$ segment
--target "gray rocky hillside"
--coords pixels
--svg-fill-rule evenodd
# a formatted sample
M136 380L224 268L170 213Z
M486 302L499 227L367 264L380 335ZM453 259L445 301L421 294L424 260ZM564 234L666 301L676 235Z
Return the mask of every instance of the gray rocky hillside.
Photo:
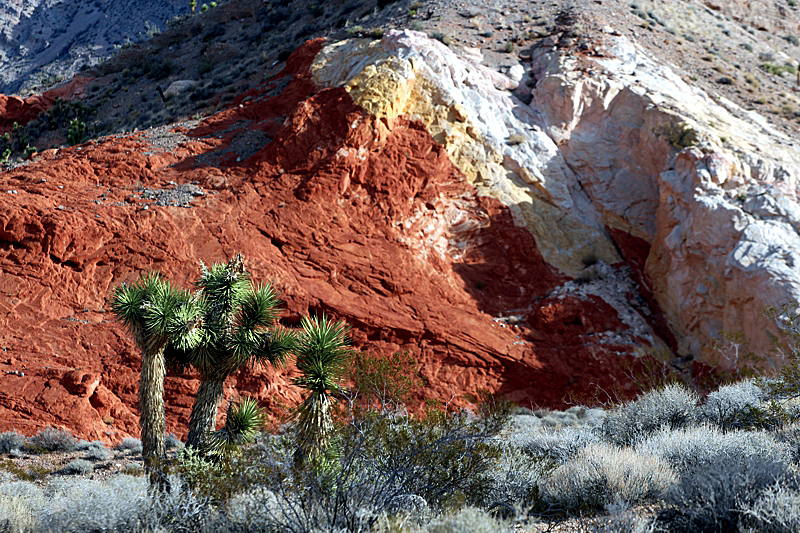
M110 0L3 0L0 4L0 93L17 93L71 77L84 66L92 65L109 56L115 48L144 38L156 28L163 29L166 21L177 15L188 11L188 0L137 0L133 2L117 2Z

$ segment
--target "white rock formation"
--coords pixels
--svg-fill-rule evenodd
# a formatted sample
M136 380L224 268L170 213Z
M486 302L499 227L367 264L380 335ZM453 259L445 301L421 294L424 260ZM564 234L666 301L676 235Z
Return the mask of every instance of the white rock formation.
M688 85L668 67L657 65L638 47L621 37L608 37L607 52L612 59L596 60L591 77L578 70L575 60L551 50L541 50L533 66L538 81L533 91L536 106L542 111L547 128L607 225L643 238L652 245L646 268L656 298L678 340L678 351L711 362L716 357L712 342L723 332L743 332L753 352L766 357L777 330L761 313L768 306L800 299L800 234L797 177L800 170L800 151L793 145L794 141L768 125L767 121L724 100L718 104L700 89ZM696 133L699 143L679 152L664 139L683 122Z

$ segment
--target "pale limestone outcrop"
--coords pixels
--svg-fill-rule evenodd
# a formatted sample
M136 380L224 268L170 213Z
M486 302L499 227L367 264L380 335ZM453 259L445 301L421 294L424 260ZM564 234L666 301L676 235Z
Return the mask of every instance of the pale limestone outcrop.
M745 111L723 98L714 99L686 83L668 67L654 63L641 48L622 37L607 35L595 46L604 52L600 58L577 57L544 43L535 50L527 73L507 76L481 65L480 53L474 49L459 54L420 33L391 31L381 41L349 40L325 47L312 66L315 81L322 86L345 86L358 105L385 120L388 128L397 115L421 120L479 192L497 198L512 210L518 223L529 228L544 259L561 272L575 277L584 269L587 258L616 264L625 247L610 236L609 228L638 237L651 246L645 265L645 292L651 291L677 341L677 352L711 362L717 353L712 345L721 332L744 332L756 353L767 354L777 329L760 313L765 306L800 298L800 277L795 266L800 260L800 204L796 201L800 154L788 137L771 127L763 117ZM530 106L513 96L525 90L519 83L529 76L534 82ZM634 312L628 322L644 339L647 335ZM617 280L608 275L609 290L602 297L608 302ZM620 312L626 305L623 299L611 305Z
M607 37L606 52L610 58L594 60L592 77L579 69L575 58L542 48L534 60L534 74L538 81L532 93L551 135L607 225L643 238L652 245L645 269L656 297L678 342L678 351L711 362L720 356L713 342L724 332L742 332L755 353L766 356L778 331L761 313L767 306L800 299L800 233L797 177L800 170L800 151L792 145L794 141L770 126L764 118L744 111L725 99L717 101L683 81L668 67L655 64L642 50L623 38ZM696 135L698 145L682 150L666 141L683 124Z

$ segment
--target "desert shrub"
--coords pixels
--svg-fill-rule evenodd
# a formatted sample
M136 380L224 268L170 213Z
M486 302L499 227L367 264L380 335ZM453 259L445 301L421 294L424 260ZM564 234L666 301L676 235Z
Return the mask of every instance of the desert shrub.
M558 411L554 411L541 418L541 422L544 427L553 428L557 428L575 426L578 424L578 417L573 413Z
M760 66L761 69L773 75L779 76L785 72L790 74L794 74L796 72L795 68L792 64L788 63L783 65L778 65L770 63L762 63Z
M238 457L219 458L219 460L214 460L206 456L204 452L192 447L184 447L179 453L170 471L179 476L184 484L200 497L214 503L223 503L231 499L234 495L249 489L248 480L245 476L237 476L233 474L238 470L243 470L257 466Z
M82 478L69 478L53 481L48 488L48 505L38 512L38 531L76 532L99 531L164 531L188 532L201 530L208 512L208 504L195 498L192 493L183 486L178 478L171 478L172 491L153 499L148 492L148 482L147 478L119 475L103 483Z
M86 459L96 461L104 461L109 460L112 456L111 452L104 448L92 447L87 450L85 456Z
M698 408L696 414L699 421L707 421L724 430L733 429L744 429L753 427L755 415L766 398L766 393L757 384L754 380L746 380L723 386L709 394L704 404Z
M89 461L85 459L75 459L66 465L63 469L65 473L74 474L86 474L92 472L94 469L94 465Z
M203 58L198 68L198 75L203 76L208 73L212 72L215 66L215 63L207 58Z
M552 510L570 513L602 510L606 505L617 502L640 503L660 498L676 481L676 477L667 463L659 457L639 454L629 449L624 449L605 443L597 443L585 447L572 459L552 472L545 482L541 484L542 498L545 505L549 505Z
M156 80L161 80L168 77L172 73L175 68L171 61L164 59L158 59L148 58L141 64L141 70L148 78Z
M510 417L507 429L510 433L516 437L521 437L524 435L531 435L539 432L542 426L541 419L533 414L527 414L523 412L517 412Z
M142 453L142 444L140 439L128 437L123 439L116 447L115 449L119 451L134 453Z
M500 454L492 463L489 470L488 489L484 499L481 503L483 507L491 509L500 509L506 512L535 508L539 506L539 483L559 465L554 461L541 456L535 457L528 454L516 447L503 442L500 446Z
M623 405L608 414L600 427L600 433L606 441L619 445L631 445L664 428L673 429L685 427L693 423L693 410L699 398L696 394L680 384L670 384L662 388L645 393L634 401Z
M689 147L693 146L699 142L696 130L687 123L682 122L675 124L664 124L654 130L657 136L663 137L675 149L679 151Z
M14 430L0 433L0 453L6 454L11 452L11 450L18 449L22 447L26 441L25 437Z
M330 452L320 461L296 462L294 436L291 430L280 436L263 438L239 459L235 471L248 473L238 478L242 483L238 494L250 494L249 505L263 510L266 523L281 531L309 532L323 530L367 531L383 514L401 511L411 503L415 509L431 507L435 510L486 502L493 489L492 469L501 456L501 449L492 439L506 419L492 411L479 418L465 412L449 413L432 409L425 416L411 417L397 412L366 410L336 429L331 439Z
M788 487L783 483L779 482L771 486L766 487L755 500L741 507L740 530L744 533L794 533L800 530L800 492L795 488Z
M733 431L725 433L711 426L699 426L680 430L663 430L659 433L638 444L636 448L639 453L656 455L666 460L679 475L722 461L727 458L759 456L784 463L789 463L790 453L788 446L779 442L775 437L764 431Z
M544 431L534 431L527 433L518 433L511 436L509 440L517 447L530 456L547 458L559 464L563 464L578 453L584 447L600 440L596 433L586 428L574 428L569 427L558 430Z
M453 38L448 34L441 32L433 32L430 36L431 38L439 41L445 45L450 46L453 42Z
M106 444L102 441L92 441L80 440L74 445L74 450L80 451L84 451L94 449L104 449Z
M51 427L48 427L41 430L33 436L28 439L28 443L35 448L53 452L55 451L64 452L73 450L77 441L68 431Z
M33 483L24 481L18 481L0 480L0 531L7 532L22 532L35 531L36 523L36 518L38 511L47 505L43 490Z
M273 521L265 518L282 512L278 500L271 491L258 487L235 495L225 504L223 512L216 513L211 519L206 531L261 533L272 533L276 531Z
M566 410L566 413L576 416L579 424L591 427L600 425L607 414L605 410L601 408L591 408L583 406L574 406Z
M430 522L426 528L429 533L510 533L511 529L508 525L499 521L480 509L472 507L468 507L451 514L447 514Z
M392 356L386 357L370 355L358 352L352 357L349 369L347 373L348 380L353 383L353 389L359 392L353 399L354 407L361 409L398 409L409 400L411 392L423 384L415 361L409 352L395 352Z
M666 508L659 513L657 521L672 533L704 533L736 531L743 514L742 510L751 507L764 489L784 479L796 487L796 482L791 478L787 463L767 456L752 455L746 456L735 456L717 455L712 462L694 466L682 475L679 481L665 497Z
M785 427L773 432L773 434L777 441L786 446L789 450L791 461L796 464L800 463L800 424L796 423L790 426Z

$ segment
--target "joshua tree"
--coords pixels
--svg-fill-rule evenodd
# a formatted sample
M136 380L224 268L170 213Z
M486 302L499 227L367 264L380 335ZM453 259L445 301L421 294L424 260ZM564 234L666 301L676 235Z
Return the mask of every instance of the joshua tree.
M195 400L190 418L187 445L202 449L204 438L213 432L218 405L223 395L223 386L226 378L247 364L262 364L268 362L278 366L294 346L294 335L287 330L275 327L280 302L277 292L268 285L254 287L244 266L242 255L237 255L225 263L214 264L209 269L201 262L201 277L196 284L199 288L198 303L202 310L202 325L199 342L178 357L195 367L201 373L201 384Z
M142 276L132 285L123 284L115 289L113 295L112 311L127 326L142 354L142 363L139 393L140 423L144 463L150 475L151 484L165 487L163 464L165 457L165 422L163 393L164 389L165 366L164 351L169 342L178 349L186 349L197 341L199 332L194 299L187 292L178 290L156 273L149 273Z
M349 327L343 322L332 322L324 316L313 318L304 317L302 321L303 331L298 337L295 349L297 367L303 375L292 382L311 392L298 409L296 429L298 450L295 459L298 463L308 461L314 464L328 453L333 428L331 410L332 401L331 396L342 391L340 380L346 369L350 354L348 334Z
M190 0L189 4L191 9L191 13L194 14L197 5L197 1L195 0Z

